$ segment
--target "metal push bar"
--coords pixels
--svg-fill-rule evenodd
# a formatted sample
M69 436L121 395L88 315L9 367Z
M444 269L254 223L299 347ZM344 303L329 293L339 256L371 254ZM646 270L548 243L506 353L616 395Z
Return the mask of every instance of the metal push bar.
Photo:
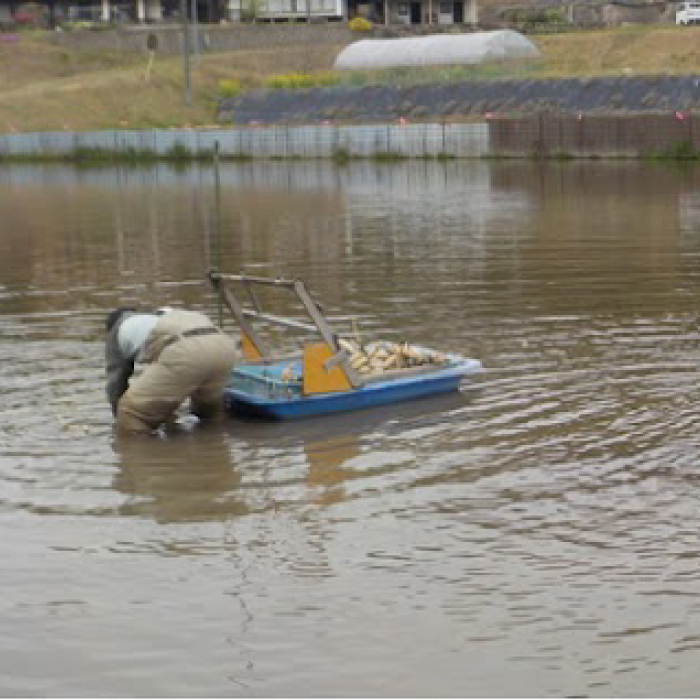
M291 328L318 333L334 354L325 364L328 371L337 364L341 367L351 385L356 388L365 384L364 379L351 366L348 353L340 347L337 335L324 315L321 309L308 292L303 282L298 279L292 280L223 273L211 269L208 274L208 278L215 290L219 292L243 333L250 341L263 359L270 354L248 319L256 319ZM313 323L309 324L295 319L263 312L260 302L254 291L254 285L282 288L293 291L301 302ZM241 282L253 308L247 308L242 305L226 285L225 281Z

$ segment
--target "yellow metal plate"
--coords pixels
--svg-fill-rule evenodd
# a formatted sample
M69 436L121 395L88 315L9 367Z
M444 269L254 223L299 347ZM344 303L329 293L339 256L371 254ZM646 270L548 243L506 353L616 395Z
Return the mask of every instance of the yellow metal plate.
M262 359L262 356L248 336L244 333L242 333L242 344L243 358L247 360L255 360Z
M326 343L314 343L303 346L303 383L302 390L305 395L330 392L345 391L353 389L342 368L336 364L329 370L325 370L324 363L332 357L334 353Z

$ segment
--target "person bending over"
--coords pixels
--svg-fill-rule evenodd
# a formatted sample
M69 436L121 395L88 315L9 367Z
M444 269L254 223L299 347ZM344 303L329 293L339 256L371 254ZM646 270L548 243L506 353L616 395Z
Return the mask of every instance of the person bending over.
M223 413L223 391L236 357L236 348L233 339L216 327L207 316L199 312L169 308L150 313L142 313L130 308L118 308L107 316L106 323L105 357L107 378L106 391L118 429L133 432L149 432L172 419L180 404L189 397L191 411L204 421L219 416ZM136 361L145 363L141 374L133 376Z

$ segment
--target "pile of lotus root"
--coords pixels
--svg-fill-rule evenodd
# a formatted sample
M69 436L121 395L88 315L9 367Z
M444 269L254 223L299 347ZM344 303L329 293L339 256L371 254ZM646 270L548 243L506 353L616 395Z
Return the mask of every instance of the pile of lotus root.
M439 364L446 362L448 358L443 354L403 343L396 343L385 341L377 341L363 346L356 341L341 339L339 342L341 349L345 350L350 356L350 364L353 369L361 373L379 373L384 371Z

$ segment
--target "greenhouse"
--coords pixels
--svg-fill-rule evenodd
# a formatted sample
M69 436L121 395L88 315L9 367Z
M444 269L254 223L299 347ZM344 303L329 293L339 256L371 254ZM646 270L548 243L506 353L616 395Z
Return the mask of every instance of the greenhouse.
M520 33L512 30L493 31L454 35L434 35L423 37L395 39L366 39L350 44L337 57L334 64L335 70L368 70L392 67L461 64L473 64L494 60L536 58L540 56L540 52L532 42Z

